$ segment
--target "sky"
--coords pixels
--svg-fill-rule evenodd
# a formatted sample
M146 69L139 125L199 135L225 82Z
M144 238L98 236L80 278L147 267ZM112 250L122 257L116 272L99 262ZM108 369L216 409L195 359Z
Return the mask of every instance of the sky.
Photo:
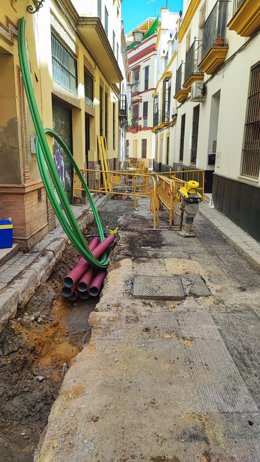
M169 10L175 12L179 12L182 8L182 0L122 0L122 16L124 23L125 34L129 32L144 21L148 17L157 17L160 13L160 9L168 5Z

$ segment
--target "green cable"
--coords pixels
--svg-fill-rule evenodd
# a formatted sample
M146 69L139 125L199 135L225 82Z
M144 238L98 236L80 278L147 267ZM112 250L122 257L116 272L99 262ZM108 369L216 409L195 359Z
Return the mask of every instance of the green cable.
M25 40L25 26L26 22L24 18L20 18L18 25L18 49L20 64L28 103L37 136L36 141L36 147L37 161L42 180L51 204L62 227L74 246L82 256L95 266L102 268L106 268L108 264L108 258L104 255L101 260L97 260L89 249L75 217L72 211L66 194L61 183L46 137L47 134L54 138L60 145L72 164L80 180L90 204L96 222L101 242L105 239L102 225L92 197L85 180L79 168L67 146L58 134L51 129L44 129L42 123L34 95L27 58ZM60 200L61 208L56 198L52 183Z

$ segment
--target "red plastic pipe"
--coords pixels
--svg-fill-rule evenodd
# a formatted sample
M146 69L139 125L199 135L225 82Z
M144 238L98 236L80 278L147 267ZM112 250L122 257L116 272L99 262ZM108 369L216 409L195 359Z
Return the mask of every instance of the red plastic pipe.
M71 297L74 291L74 289L75 288L71 287L72 288L64 286L61 291L61 293L64 298L68 298Z
M89 268L86 273L82 276L77 285L77 288L79 292L83 292L87 291L90 284L93 278L95 273L93 268Z
M78 291L75 289L72 294L68 299L73 302L75 302L78 298Z
M78 292L78 295L80 299L82 299L86 300L90 298L90 296L88 292L89 291L84 291L86 292Z
M88 261L81 257L76 265L65 277L63 281L65 287L71 288L75 285L82 275L86 272L90 265ZM98 237L94 237L89 244L89 248L93 253L93 251L97 246L99 241Z
M104 280L106 276L106 271L100 271L94 278L90 285L88 289L89 294L94 297L95 296L97 296L100 292L104 282Z
M97 245L92 252L94 257L97 258L98 258L103 255L103 254L108 247L112 244L115 239L116 236L114 235L109 235L105 240Z

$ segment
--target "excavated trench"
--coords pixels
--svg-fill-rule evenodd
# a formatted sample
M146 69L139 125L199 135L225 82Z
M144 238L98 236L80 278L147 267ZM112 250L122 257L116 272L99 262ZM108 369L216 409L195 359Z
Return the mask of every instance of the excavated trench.
M33 460L33 455L41 434L47 422L51 407L58 394L64 375L72 360L89 340L91 333L88 324L89 315L94 310L99 298L70 302L61 297L62 280L66 273L75 265L79 258L77 253L71 245L67 245L62 257L48 281L40 286L24 309L18 311L16 318L9 322L0 335L0 461L7 462L29 462ZM117 226L118 213L117 206L115 212L108 216L101 216L103 222L108 228ZM132 203L121 204L121 208L132 210ZM87 234L95 234L96 230L94 226L84 232Z

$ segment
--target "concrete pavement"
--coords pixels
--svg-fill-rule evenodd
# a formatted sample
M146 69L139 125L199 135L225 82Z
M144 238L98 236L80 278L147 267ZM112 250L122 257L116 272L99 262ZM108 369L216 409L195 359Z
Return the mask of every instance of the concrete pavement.
M58 397L52 409L46 431L43 435L35 458L35 462L126 462L130 461L175 462L256 462L260 460L260 379L259 348L260 276L258 271L233 247L200 215L196 219L198 231L196 239L184 239L171 229L151 231L151 218L147 213L147 203L140 201L139 211L132 213L128 204L111 200L105 204L104 216L122 214L123 227L117 247L112 256L107 279L100 301L90 319L92 330L91 341L74 360L66 375ZM147 278L180 277L186 296L180 300L160 300L133 297L134 280L140 276ZM221 222L222 232L234 237L237 245L241 239L233 231L233 224L227 222L214 211L203 206L201 212L217 226ZM259 245L247 238L246 243L259 253Z

